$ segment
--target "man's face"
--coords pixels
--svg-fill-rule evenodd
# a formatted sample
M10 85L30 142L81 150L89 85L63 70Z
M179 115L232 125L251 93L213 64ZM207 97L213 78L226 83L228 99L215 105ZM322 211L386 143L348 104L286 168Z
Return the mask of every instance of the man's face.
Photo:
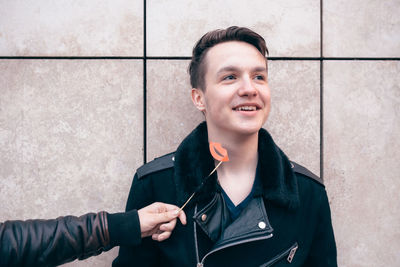
M221 137L226 134L247 135L257 133L267 119L270 109L270 91L267 79L266 58L253 46L245 42L231 41L218 44L210 49L207 53L205 59L206 68L205 77L205 90L203 91L196 89L192 91L192 98L196 106L205 113L209 133L214 133Z

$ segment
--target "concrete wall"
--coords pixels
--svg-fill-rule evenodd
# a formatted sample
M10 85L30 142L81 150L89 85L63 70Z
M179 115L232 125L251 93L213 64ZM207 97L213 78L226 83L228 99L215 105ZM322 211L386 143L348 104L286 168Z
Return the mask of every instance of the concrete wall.
M288 155L324 178L330 200L340 266L400 266L400 143L397 139L400 134L400 0L308 0L242 1L128 0L100 1L0 0L0 222L8 219L51 218L67 214L79 215L91 211L107 210L111 212L123 210L132 178L137 167L154 157L174 150L182 139L203 117L191 105L189 96L190 88L186 71L193 45L200 36L210 30L235 25L250 27L264 36L270 51L270 82L272 93L272 113L265 126ZM109 266L118 251L114 250L82 262L73 262L66 266Z

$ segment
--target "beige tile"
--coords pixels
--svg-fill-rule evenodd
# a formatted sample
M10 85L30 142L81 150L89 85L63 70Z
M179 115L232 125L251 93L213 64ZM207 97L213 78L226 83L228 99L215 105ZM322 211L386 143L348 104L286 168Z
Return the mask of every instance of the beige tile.
M317 175L320 175L320 73L320 65L319 61L269 61L269 81L271 92L271 112L267 121L264 126L268 129L275 141L288 156L289 158L306 167Z
M0 1L0 56L143 56L143 0L131 0L99 1L92 0L84 1L56 1L44 0L39 1L27 0L23 1Z
M293 1L289 0L275 1L266 1L258 0L249 2L245 1L221 1L197 1L175 0L166 1L152 0L147 2L147 40L148 54L152 56L191 56L191 50L199 38L208 31L233 25L250 27L265 38L270 51L270 56L319 56L320 38L320 16L319 1L305 0Z
M172 60L147 61L147 160L149 161L156 157L175 150L184 138L203 120L203 116L193 105L191 99L191 87L189 81L189 76L187 72L187 67L190 61L184 60L180 61Z
M69 214L79 215L91 211L107 210L112 212L123 210L135 169L143 163L143 134L142 61L82 60L2 60L0 64L0 84L2 84L0 102L0 204L0 222L8 219L49 218Z
M324 56L333 57L400 57L400 2L397 0L389 0L385 1L377 0L338 0L334 1L323 1L323 34Z
M400 231L397 227L400 223L400 171L399 167L400 155L400 144L398 138L400 134L400 75L400 62L368 61L359 61L345 62L333 61L324 63L324 165L325 181L330 198L334 228L339 252L338 256L339 266L400 266Z
M0 221L11 219L50 218L70 214L76 215L103 210L114 212L124 210L130 186L135 169L143 163L143 116L142 61L115 61L93 60L88 61L4 60L0 62L0 93ZM65 266L110 266L118 251L116 247L111 251L97 257L80 262L69 263Z

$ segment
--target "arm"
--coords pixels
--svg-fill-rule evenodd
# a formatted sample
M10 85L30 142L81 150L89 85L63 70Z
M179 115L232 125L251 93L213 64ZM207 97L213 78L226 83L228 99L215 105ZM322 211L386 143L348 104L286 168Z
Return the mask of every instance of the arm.
M179 207L162 203L154 203L138 211L134 210L124 213L109 214L105 212L87 214L79 217L71 216L61 217L51 220L8 221L0 224L0 266L16 266L27 265L31 266L46 265L57 265L78 259L82 260L99 254L110 249L115 246L131 246L140 244L143 237L152 235L155 240L162 241L169 237L175 225L178 214L174 213ZM185 214L181 211L179 217L182 222L186 222Z
M322 266L326 267L337 266L337 256L335 240L332 225L331 218L331 214L327 194L324 188L319 204L320 203L318 211L318 219L310 251L305 266Z
M110 239L107 227L107 220L105 211L96 214L92 213L78 217L72 216L60 217L56 219L48 220L8 221L0 224L0 266L41 265L55 265L74 260L77 258L82 259L99 254L103 251L110 249L109 243Z

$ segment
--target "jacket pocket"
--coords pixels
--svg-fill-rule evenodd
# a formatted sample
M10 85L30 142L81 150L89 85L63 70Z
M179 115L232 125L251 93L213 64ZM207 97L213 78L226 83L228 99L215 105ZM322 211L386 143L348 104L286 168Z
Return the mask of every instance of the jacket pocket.
M298 244L296 241L292 246L276 256L267 262L259 266L262 267L267 267L272 266L276 263L284 259L286 259L287 263L292 263L293 259L298 248Z

